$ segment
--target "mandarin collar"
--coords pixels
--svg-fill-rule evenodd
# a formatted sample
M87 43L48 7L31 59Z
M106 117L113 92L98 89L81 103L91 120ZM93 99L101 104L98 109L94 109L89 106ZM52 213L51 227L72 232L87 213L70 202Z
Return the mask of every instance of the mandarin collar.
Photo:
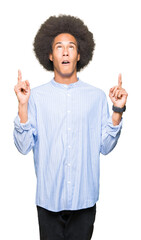
M77 77L77 81L73 83L67 84L60 83L56 81L55 81L54 77L51 81L52 84L56 87L64 89L68 89L77 87L81 85L81 80L78 78Z

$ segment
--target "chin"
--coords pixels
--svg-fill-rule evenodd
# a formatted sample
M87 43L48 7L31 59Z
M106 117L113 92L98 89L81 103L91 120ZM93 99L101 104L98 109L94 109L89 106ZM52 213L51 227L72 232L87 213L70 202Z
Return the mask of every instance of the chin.
M75 70L74 71L68 72L62 72L61 75L63 77L70 77L74 74Z
M67 74L62 74L63 79L64 78L68 78L72 76L74 74L72 73L65 73Z

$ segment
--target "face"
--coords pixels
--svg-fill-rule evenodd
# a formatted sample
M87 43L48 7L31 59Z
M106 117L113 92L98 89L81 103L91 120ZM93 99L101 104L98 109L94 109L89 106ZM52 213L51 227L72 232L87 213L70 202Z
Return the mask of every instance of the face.
M53 63L54 67L54 71L55 75L58 75L62 77L69 77L76 73L77 71L76 66L77 68L77 63L80 59L80 54L78 54L78 48L76 39L70 34L66 33L62 33L55 37L52 48L52 54L49 55L49 59L54 62Z

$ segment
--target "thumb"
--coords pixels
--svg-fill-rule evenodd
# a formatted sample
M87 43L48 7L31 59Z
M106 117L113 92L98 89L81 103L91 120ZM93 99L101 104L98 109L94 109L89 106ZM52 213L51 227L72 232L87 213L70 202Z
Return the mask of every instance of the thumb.
M25 82L28 88L29 86L30 88L30 84L28 80L25 81Z

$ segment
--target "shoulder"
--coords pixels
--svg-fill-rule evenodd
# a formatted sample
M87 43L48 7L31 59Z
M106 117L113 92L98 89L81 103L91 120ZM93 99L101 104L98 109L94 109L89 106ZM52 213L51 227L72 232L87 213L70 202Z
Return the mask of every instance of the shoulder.
M83 85L85 89L93 94L95 94L95 95L100 97L104 99L106 98L106 96L105 92L101 89L92 85L92 84L87 83L83 81L80 82L83 82Z
M36 87L32 88L30 94L29 103L35 102L39 100L45 95L50 92L50 82L43 84Z
M31 89L31 94L34 95L39 93L43 93L47 91L50 87L50 82L43 84L38 86Z

